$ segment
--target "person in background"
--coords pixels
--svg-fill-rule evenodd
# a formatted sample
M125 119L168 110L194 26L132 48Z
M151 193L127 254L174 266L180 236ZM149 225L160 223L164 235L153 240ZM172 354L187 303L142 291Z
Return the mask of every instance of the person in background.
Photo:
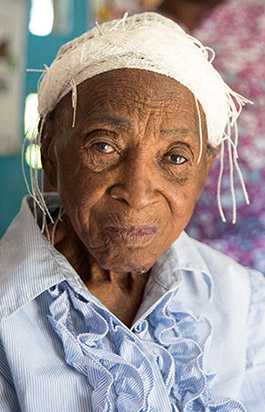
M214 8L224 2L224 0L165 0L158 3L157 11L162 14L178 22L179 24L184 25L186 30L193 31L206 17L210 15Z
M153 10L160 4L160 0L104 0L100 2L91 1L91 8L92 20L99 22L103 22L111 19L120 18L124 13L128 12L129 14L133 14L139 11L149 10Z
M239 150L239 156L250 199L250 206L246 206L243 198L237 192L238 208L237 224L230 223L229 211L227 215L227 224L221 221L216 207L212 207L212 200L216 192L216 179L219 173L219 166L217 161L210 174L207 183L188 230L192 236L220 250L236 259L242 263L257 269L265 274L265 191L263 185L265 174L265 118L264 114L265 96L265 57L264 53L265 37L265 2L260 0L195 1L164 0L158 8L159 12L170 17L187 28L194 36L215 49L217 54L214 64L227 82L240 93L252 100L254 104L246 107L239 121L239 131L241 138L241 146ZM231 208L231 203L229 179L229 171L225 169L224 183L222 195L224 207L228 212ZM235 191L240 192L237 186Z

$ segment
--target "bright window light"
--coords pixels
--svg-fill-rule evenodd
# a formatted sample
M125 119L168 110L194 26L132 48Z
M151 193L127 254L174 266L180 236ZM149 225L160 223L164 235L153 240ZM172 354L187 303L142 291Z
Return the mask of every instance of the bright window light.
M28 140L33 140L36 138L39 119L39 116L37 108L38 104L37 93L31 93L26 97L25 104L24 121L24 125L25 135Z
M53 0L31 0L31 10L30 15L29 30L33 35L40 36L44 36L48 35L52 32L54 21L54 9Z
M40 146L36 144L31 144L26 148L25 157L26 161L29 166L34 169L40 169L42 168L41 159L41 153Z

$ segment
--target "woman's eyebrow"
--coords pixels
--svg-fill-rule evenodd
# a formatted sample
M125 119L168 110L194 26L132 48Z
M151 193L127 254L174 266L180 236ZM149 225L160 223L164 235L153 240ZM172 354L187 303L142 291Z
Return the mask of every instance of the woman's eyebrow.
M174 140L178 140L180 144L182 142L192 146L197 135L194 129L192 128L181 127L179 128L175 127L177 128L164 128L160 129L160 135L162 135L164 139L169 139L170 141Z
M117 128L123 128L132 129L133 127L130 121L127 119L119 117L108 116L104 115L105 116L94 118L90 118L88 128L103 127L111 126Z
M192 129L184 128L162 128L161 130L160 128L160 133L166 135L166 134L169 135L179 136L180 134L182 137L189 136L193 133L193 131Z

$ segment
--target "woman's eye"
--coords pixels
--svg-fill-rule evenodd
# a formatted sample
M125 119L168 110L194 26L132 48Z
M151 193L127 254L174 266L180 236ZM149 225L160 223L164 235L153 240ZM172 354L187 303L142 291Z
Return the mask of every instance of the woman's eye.
M181 165L187 162L187 160L184 156L174 153L170 153L172 154L168 154L167 157L168 161L174 165Z
M109 144L102 142L101 143L97 143L93 145L96 149L98 151L102 153L109 154L114 153L115 151L115 149Z

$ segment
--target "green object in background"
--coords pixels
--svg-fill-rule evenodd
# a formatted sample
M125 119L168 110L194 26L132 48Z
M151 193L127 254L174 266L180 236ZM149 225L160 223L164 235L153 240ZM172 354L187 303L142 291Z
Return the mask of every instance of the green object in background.
M7 225L14 217L18 210L20 206L21 200L25 193L25 189L24 182L20 167L21 156L20 155L8 156L4 156L0 157L0 186L1 190L0 203L0 235L3 233Z
M69 18L69 24L67 24L61 19L55 18L55 31L49 35L41 37L33 35L29 32L26 33L27 39L27 49L26 68L40 69L45 64L49 65L53 59L59 47L66 42L79 35L87 29L89 23L88 0L57 0L55 10L64 10L62 18ZM21 153L11 156L0 156L0 238L9 224L19 210L22 198L27 192L23 177L21 165ZM28 94L36 92L39 74L35 73L26 73L25 67L25 94L23 102ZM28 13L28 21L29 19L31 2L27 1ZM68 13L65 12L65 6L68 6ZM22 143L23 136L20 137ZM28 169L25 173L28 174Z

